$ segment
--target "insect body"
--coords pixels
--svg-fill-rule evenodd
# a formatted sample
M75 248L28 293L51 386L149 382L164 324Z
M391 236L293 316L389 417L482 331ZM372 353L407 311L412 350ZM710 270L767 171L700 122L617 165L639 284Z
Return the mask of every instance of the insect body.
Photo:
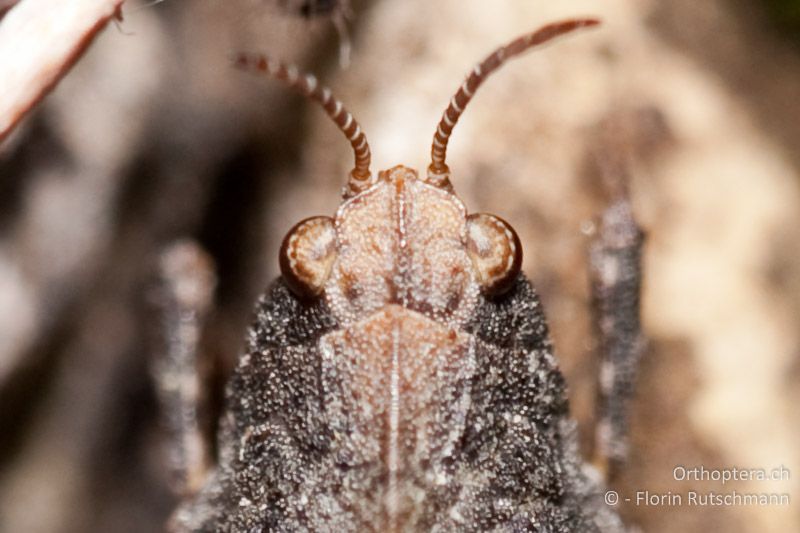
M431 164L425 177L402 165L372 175L369 147L359 125L335 98L312 77L264 57L239 56L237 64L280 78L321 104L351 142L356 157L342 204L334 217L316 217L299 222L288 234L279 253L282 276L259 301L247 348L227 389L227 409L221 424L219 465L200 492L178 509L171 525L178 531L614 531L619 525L615 516L597 499L597 487L583 474L568 413L564 381L555 363L541 305L531 284L520 272L522 248L511 225L494 215L469 213L453 192L445 159L447 140L461 112L485 77L510 57L571 29L597 24L592 19L549 25L498 50L477 66L453 98L434 137Z

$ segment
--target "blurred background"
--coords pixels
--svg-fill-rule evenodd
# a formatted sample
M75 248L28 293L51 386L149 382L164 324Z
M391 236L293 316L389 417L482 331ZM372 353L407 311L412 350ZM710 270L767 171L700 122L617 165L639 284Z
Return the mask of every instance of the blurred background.
M330 85L362 124L373 150L374 170L404 164L424 170L435 126L450 97L476 62L500 44L553 20L573 16L598 15L605 24L511 62L482 88L455 132L448 155L456 190L471 211L495 212L513 223L525 247L524 269L542 295L587 456L591 452L597 367L589 313L586 251L596 218L606 201L599 177L605 161L626 161L634 210L647 235L642 319L649 340L632 409L631 459L612 485L625 498L640 492L686 494L689 490L791 495L789 506L638 506L623 500L618 507L627 524L644 532L800 532L800 159L800 0L692 0L438 1L168 0L154 5L126 2L123 21L109 25L73 70L0 147L0 532L158 532L176 502L166 487L164 441L150 372L152 313L147 300L157 254L177 239L194 238L213 256L220 279L203 352L224 375L236 361L255 298L277 274L277 249L285 232L304 216L333 213L353 157L348 145L322 112L282 86L230 68L233 51L261 51L296 63ZM788 469L789 480L732 483L675 481L672 470L677 467ZM352 44L347 69L339 57L342 45Z

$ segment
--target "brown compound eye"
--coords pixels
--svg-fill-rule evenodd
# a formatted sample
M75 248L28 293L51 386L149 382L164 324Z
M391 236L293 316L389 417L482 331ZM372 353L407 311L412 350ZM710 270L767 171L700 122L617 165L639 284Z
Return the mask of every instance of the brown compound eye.
M494 215L481 213L467 216L467 250L485 294L489 296L498 296L508 291L513 285L521 269L522 257L522 249L520 241L514 229L504 220Z
M330 273L334 261L337 255L336 234L333 220L329 217L322 216L305 219L294 226L287 234L283 241L279 256L280 269L287 286L298 296L306 299L318 296L321 291Z

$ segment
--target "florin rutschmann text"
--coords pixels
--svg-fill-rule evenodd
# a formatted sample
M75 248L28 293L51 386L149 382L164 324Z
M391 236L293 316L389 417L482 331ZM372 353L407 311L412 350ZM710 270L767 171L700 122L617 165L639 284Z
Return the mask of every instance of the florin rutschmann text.
M694 487L688 490L636 490L632 495L622 495L612 490L605 492L605 502L609 505L615 506L621 501L637 506L690 506L713 507L740 506L787 506L791 504L791 495L787 492L774 491L714 490L698 490ZM747 468L735 467L710 469L703 466L690 466L676 465L671 472L674 481L684 483L716 483L723 485L733 482L771 482L784 483L790 480L791 476L790 470L784 465L772 468Z

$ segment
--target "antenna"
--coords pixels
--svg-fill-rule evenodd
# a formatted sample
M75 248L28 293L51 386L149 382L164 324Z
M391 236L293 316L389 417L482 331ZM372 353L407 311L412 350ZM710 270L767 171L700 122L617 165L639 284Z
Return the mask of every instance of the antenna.
M234 58L234 63L237 67L248 70L262 72L274 78L282 81L308 98L319 103L328 115L345 135L349 141L354 151L355 160L354 167L350 173L347 186L344 194L345 198L351 197L364 190L372 184L371 173L369 169L371 158L371 153L366 137L358 123L344 106L341 101L334 97L329 88L319 85L316 77L310 74L300 73L294 65L288 65L263 55L253 54L237 54Z
M449 169L445 162L447 146L452 131L459 118L476 91L489 76L507 61L531 48L576 29L598 25L601 21L589 18L567 20L546 25L532 33L526 34L497 49L476 66L452 98L440 121L433 139L431 154L431 163L428 169L428 180L431 184L441 187L449 187Z

